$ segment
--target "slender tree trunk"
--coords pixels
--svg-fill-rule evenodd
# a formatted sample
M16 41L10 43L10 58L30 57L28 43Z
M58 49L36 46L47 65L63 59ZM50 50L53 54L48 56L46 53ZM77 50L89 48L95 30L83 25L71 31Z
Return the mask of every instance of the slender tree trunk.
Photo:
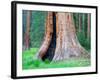
M30 22L31 12L29 11L27 11L27 16L26 20L27 18L26 23L26 27L25 40L25 46L27 50L29 47L29 36L30 26Z
M81 32L81 16L79 12L79 23L78 21L79 25L78 28L79 26L79 32Z
M88 21L87 26L88 26L87 29L87 38L91 37L90 36L90 14L88 12L88 19L87 23Z
M54 61L59 61L67 59L71 57L78 57L82 55L83 54L87 55L85 54L88 53L80 44L78 41L76 34L74 23L72 16L72 14L70 13L58 13L56 14L57 20L56 21L57 25L56 23L57 33L56 32L57 36L56 43L57 41L55 53L53 60Z
M53 28L53 13L52 12L48 12L46 20L45 31L45 36L44 41L41 47L40 48L38 53L37 54L37 58L42 59L43 57L46 53L48 49L52 38Z
M83 34L85 37L85 20L84 22L85 18L85 14L83 12L82 17L82 28Z

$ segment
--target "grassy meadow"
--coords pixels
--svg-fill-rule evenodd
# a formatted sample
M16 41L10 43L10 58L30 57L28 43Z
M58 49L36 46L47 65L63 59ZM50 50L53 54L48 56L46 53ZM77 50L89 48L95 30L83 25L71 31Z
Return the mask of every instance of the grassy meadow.
M44 62L40 60L36 60L35 57L36 59L36 54L38 50L38 48L32 48L29 50L24 51L22 55L23 57L22 56L23 62L22 66L24 70L25 69L39 69L43 68L41 69L46 68L57 68L70 67L81 67L90 66L90 59L78 58L76 59L74 58L59 62L53 63L54 62L51 63L47 60L44 61Z

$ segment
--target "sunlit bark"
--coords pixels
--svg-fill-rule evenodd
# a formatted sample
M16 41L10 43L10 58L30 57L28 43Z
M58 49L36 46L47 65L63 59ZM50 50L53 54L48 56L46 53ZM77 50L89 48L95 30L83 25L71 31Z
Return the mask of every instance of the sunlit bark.
M38 54L37 52L37 56L39 59L43 59L42 58L46 53L48 49L52 38L53 28L53 19L52 21L53 17L53 13L52 12L48 12L46 20L45 31L45 36L42 46L40 48Z
M56 15L57 19L56 21L57 25L56 23L57 27L56 25L57 31L57 40L55 41L57 41L55 53L53 60L54 61L59 61L67 59L71 57L78 57L82 55L83 56L82 54L87 55L88 53L80 44L78 41L76 34L74 23L72 15L72 13L57 13Z
M53 59L51 60L55 62L55 61L59 61L68 59L72 57L82 57L80 56L85 57L89 57L88 53L80 44L77 38L76 33L74 22L72 15L74 14L70 13L64 13L60 12L55 14L56 16L56 47ZM38 58L42 59L42 58L46 53L49 47L50 43L52 39L53 27L53 23L52 19L53 21L53 17L52 13L53 14L52 12L48 12L48 16L47 17L45 31L46 31L45 34L45 39L41 47L40 47L37 57L38 55Z

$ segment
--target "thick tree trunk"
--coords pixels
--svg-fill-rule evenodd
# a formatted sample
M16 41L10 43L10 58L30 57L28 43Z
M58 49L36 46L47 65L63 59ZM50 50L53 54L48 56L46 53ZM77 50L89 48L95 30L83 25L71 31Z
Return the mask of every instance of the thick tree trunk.
M78 57L80 56L85 57L83 56L88 57L87 53L88 55L88 53L80 44L77 38L75 29L74 22L72 15L74 14L70 13L62 13L58 12L60 13L56 13L56 47L53 59L51 60L55 62L55 61L59 61L67 59L71 57ZM52 12L48 12L46 23L45 32L45 39L41 47L40 48L38 54L37 52L37 57L38 59L42 59L47 53L47 51L50 45L52 40L52 36L54 32L53 31L53 20L52 22L53 18L53 14Z
M52 12L48 12L46 20L45 30L45 34L44 41L41 47L40 48L38 53L37 54L37 58L42 59L43 57L46 53L48 49L52 38L53 28L53 19L52 21L53 17L53 13Z
M78 41L76 34L74 23L72 16L72 14L70 13L57 13L56 16L56 20L57 18L56 23L56 29L57 29L56 33L57 37L56 42L57 43L56 46L55 54L53 60L54 61L59 61L67 59L71 57L78 57L82 55L82 54L87 55L88 54L86 50L82 47Z
M43 61L47 60L52 61L52 60L54 56L56 45L56 16L54 11L53 13L53 21L52 19L53 23L53 29L52 38L50 44L46 53L43 57L42 59Z

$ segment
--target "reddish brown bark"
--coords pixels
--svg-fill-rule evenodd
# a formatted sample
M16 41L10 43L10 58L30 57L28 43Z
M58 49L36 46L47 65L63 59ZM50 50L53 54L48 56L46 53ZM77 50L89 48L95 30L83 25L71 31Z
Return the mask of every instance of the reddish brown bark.
M45 32L45 38L43 43L39 50L38 54L37 52L37 57L41 59L42 59L42 58L46 53L48 49L52 38L53 28L53 20L52 22L53 17L53 13L52 12L48 12L47 19L46 19Z
M29 47L29 36L30 26L30 22L31 12L29 11L27 11L27 15L26 26L25 39L25 46L27 50Z
M80 44L77 38L76 33L75 27L74 25L74 21L72 15L74 14L70 13L66 13L58 12L60 13L56 13L56 37L57 35L56 40L56 47L54 56L52 61L55 61L53 62L58 61L65 60L71 57L77 57L85 55L85 57L86 57L88 53ZM45 39L41 47L40 48L39 52L38 53L38 58L40 58L40 59L46 54L47 50L49 47L52 37L53 30L53 26L52 21L53 23L52 19L53 21L52 16L52 12L48 12L47 20L45 21L47 21L46 24L46 28Z
M88 22L87 20L88 24L87 27L88 25L87 30L87 38L91 37L90 36L90 14L88 12Z
M74 25L74 21L72 15L74 14L70 13L58 13L56 14L57 20L56 21L57 25L56 23L57 34L56 32L57 36L57 38L56 43L57 41L55 53L53 60L54 61L59 61L67 59L71 57L75 57L84 56L82 54L86 55L85 58L87 56L88 52L82 47L78 41L76 34L75 26Z

